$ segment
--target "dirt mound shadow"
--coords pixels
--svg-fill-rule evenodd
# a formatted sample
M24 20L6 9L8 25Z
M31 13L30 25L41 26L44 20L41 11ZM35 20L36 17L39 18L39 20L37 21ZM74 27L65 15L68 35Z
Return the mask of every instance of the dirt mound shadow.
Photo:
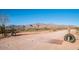
M63 40L52 39L52 41L51 39L48 43L52 44L56 44L61 45L63 42Z

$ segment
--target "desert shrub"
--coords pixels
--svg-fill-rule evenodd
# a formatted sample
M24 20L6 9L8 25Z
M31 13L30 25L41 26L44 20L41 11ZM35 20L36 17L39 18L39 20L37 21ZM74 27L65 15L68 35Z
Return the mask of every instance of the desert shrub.
M45 28L47 27L43 28L43 30L50 30L50 28Z
M48 31L46 30L53 31L64 30L66 28L49 28L45 27L41 28L34 28L32 27L25 30L26 31Z
M35 31L37 29L33 28L29 28L25 31Z
M5 38L7 35L6 28L6 24L7 24L9 20L7 15L0 14L0 32Z
M4 24L1 26L0 27L0 32L5 38L7 36L7 32Z
M46 28L29 28L25 31L31 31L29 32L34 31L40 31L49 30L51 29L44 27Z
M1 25L0 27L0 35L1 33Z
M79 28L76 28L76 34L78 34L79 36Z

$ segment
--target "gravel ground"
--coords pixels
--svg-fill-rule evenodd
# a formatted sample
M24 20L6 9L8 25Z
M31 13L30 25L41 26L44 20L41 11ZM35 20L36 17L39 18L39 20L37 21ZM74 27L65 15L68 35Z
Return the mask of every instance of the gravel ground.
M51 30L51 32L49 31L35 32L26 32L18 33L17 36L12 37L4 38L0 40L0 50L78 50L79 48L79 43L78 36L74 34L76 33L75 32L77 31L73 30L70 32L76 36L76 40L77 39L75 43L72 43L64 41L64 35L67 34L67 30L63 30L59 31L52 32Z

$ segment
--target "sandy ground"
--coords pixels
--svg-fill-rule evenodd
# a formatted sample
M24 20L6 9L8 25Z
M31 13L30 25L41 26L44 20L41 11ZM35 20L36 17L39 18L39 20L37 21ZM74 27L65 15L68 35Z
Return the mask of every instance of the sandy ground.
M77 34L76 36L75 33L77 31L73 30L70 32L75 35L77 40L76 41L75 43L72 43L64 41L64 35L68 33L67 30L60 30L62 31L57 31L55 32L51 31L37 32L27 32L19 33L17 36L5 38L4 39L0 39L0 50L78 50L79 48L79 42Z

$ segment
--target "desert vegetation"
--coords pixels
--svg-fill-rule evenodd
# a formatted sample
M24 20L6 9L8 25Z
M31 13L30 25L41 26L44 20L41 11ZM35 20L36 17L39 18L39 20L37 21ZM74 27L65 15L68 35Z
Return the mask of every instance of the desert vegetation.
M9 18L7 15L0 15L0 37L2 34L2 37L8 37L9 34L13 35L11 36L16 35L16 29L12 26L8 26Z
M6 26L9 19L8 20L8 16L4 15L0 15L0 32L2 35L2 36L6 37L7 35L7 33Z
M79 27L74 28L76 29L76 34L79 35Z

